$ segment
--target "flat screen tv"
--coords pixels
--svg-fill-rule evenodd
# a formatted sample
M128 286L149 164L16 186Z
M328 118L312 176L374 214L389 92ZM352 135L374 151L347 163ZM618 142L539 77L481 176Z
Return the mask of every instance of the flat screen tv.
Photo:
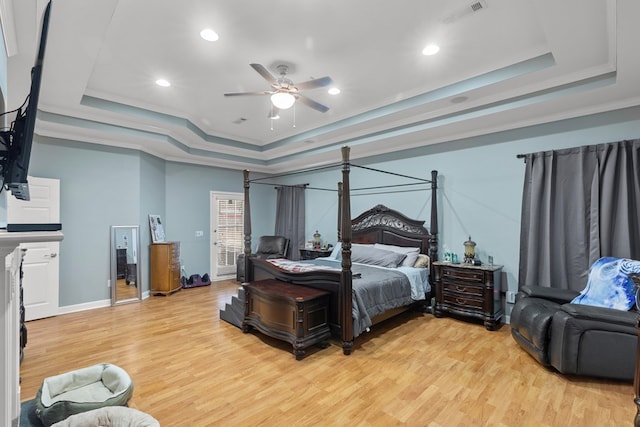
M5 151L0 153L0 163L3 182L1 190L9 190L18 199L30 201L29 189L27 179L37 108L45 50L51 5L50 1L44 10L39 46L34 66L31 70L31 82L30 91L23 105L17 109L15 120L11 123L10 130L0 131L0 145L4 146Z

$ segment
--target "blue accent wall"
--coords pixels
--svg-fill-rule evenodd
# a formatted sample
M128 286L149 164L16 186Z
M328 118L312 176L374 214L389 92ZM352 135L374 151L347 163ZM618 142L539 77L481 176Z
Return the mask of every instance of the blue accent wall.
M164 161L153 156L133 150L48 138L36 137L32 151L29 175L60 179L61 195L61 220L65 237L61 243L60 264L60 307L108 300L111 294L106 282L110 279L110 225L139 225L141 237L140 259L142 291L149 291L149 246L151 242L148 214L159 214L163 219L167 241L181 241L181 259L190 274L209 272L210 255L209 248L209 191L243 192L242 172L224 169ZM273 188L261 187L252 190L252 203L259 208L253 218L253 235L272 234L275 222L275 194ZM204 237L195 238L195 230L204 230Z
M111 298L107 284L110 274L110 225L137 225L140 217L140 174L139 169L140 155L137 151L59 140L48 140L42 144L42 138L37 138L32 151L29 175L60 179L60 215L64 236L60 249L60 306L72 305Z
M0 23L0 90L2 94L3 99L2 103L6 105L7 99L7 71L8 67L7 60L7 54L5 45L4 34Z
M181 242L182 260L189 274L209 272L209 199L211 191L243 193L242 171L162 161L150 155L131 150L38 137L33 148L30 175L61 179L61 217L65 238L61 244L60 273L60 306L66 306L109 299L106 283L109 276L109 226L139 224L141 230L143 290L148 290L148 214L153 213L163 216L167 239ZM516 154L637 138L640 134L640 106L611 112L448 143L428 146L387 155L355 160L356 164L428 178L432 169L438 169L440 245L441 254L445 247L462 255L464 242L470 235L477 244L476 251L483 262L492 254L495 263L504 265L504 289L517 290L521 201L525 163ZM366 194L352 197L352 217L380 203L400 211L409 217L424 219L429 227L431 198L429 190L391 194ZM325 242L336 243L337 195L331 191L308 190L306 198L306 235L309 240L317 229ZM270 185L252 185L251 196L254 248L257 235L273 234L275 219L275 190ZM340 168L333 170L291 177L281 182L333 189L340 178ZM394 183L402 180L353 167L351 177L352 188ZM205 232L203 237L194 237L197 230Z
M149 223L149 214L159 215L163 220L165 219L166 191L165 175L166 173L166 164L163 160L145 153L141 153L140 160L140 186L139 201L140 209L138 221L136 222L140 227L141 242L140 261L139 265L141 270L141 280L143 284L142 290L146 291L150 289L149 280L149 246L152 242Z
M494 264L504 265L503 288L515 291L518 287L519 249L521 206L525 165L523 159L516 158L517 154L640 138L640 106L617 111L532 127L449 143L427 146L390 155L353 160L354 164L430 179L430 170L438 170L439 242L440 255L445 247L457 253L460 260L464 252L463 242L470 236L477 243L476 252L482 261L486 263L488 254L494 257ZM430 190L421 191L390 194L353 195L351 212L354 217L378 204L383 204L412 218L425 220L425 225L429 228L431 199ZM337 203L336 194L323 191L308 190L306 194L306 236L309 241L316 229L328 243L336 243L336 215ZM350 175L351 187L356 188L407 182L391 176L352 167ZM334 187L341 178L340 169L333 171L297 176L290 183L309 183L311 187ZM571 251L571 242L567 242L567 248Z

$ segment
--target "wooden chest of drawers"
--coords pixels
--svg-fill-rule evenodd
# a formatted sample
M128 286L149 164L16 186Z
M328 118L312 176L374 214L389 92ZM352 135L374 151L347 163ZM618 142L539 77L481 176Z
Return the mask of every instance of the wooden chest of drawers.
M165 242L163 243L154 243L150 245L150 293L155 294L168 295L181 289L180 278L180 242Z
M330 330L328 324L328 315L329 293L324 291L271 279L242 284L245 291L245 314L243 322L243 332L249 332L251 326L269 336L291 343L293 347L293 353L298 361L303 358L307 347L317 344L325 345L330 335Z
M446 313L481 319L488 330L495 330L500 323L503 313L502 304L500 295L501 285L501 274L502 266L475 266L467 264L455 264L440 262L434 262L434 277L436 293L435 317L441 317Z

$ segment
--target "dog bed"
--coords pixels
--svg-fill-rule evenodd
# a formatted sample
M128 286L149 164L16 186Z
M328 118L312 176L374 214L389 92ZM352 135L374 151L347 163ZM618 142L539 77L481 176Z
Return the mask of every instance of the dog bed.
M132 408L119 406L111 406L109 407L104 407L73 415L53 425L52 427L83 427L90 426L113 427L160 427L160 423L150 415Z
M133 394L133 383L128 373L118 366L107 363L102 363L96 365L54 376L45 379L35 398L36 414L40 420L45 426L49 426L72 415L107 406L125 406Z

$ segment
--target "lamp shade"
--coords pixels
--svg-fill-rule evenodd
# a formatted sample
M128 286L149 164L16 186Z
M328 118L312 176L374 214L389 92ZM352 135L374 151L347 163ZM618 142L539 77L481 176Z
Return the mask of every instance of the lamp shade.
M272 103L276 108L281 109L287 109L291 107L295 102L295 97L289 93L285 92L275 92L270 98Z

